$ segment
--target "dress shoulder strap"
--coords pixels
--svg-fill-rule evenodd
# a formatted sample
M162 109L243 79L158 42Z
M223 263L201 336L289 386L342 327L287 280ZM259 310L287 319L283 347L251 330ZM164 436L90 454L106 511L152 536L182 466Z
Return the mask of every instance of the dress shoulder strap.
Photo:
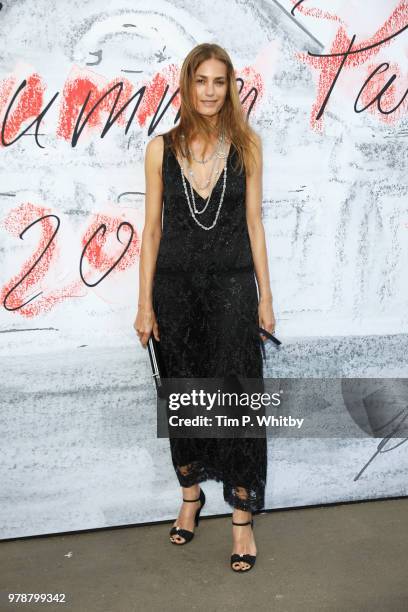
M170 146L171 142L170 141L169 133L168 132L160 134L163 136L164 144L166 148Z

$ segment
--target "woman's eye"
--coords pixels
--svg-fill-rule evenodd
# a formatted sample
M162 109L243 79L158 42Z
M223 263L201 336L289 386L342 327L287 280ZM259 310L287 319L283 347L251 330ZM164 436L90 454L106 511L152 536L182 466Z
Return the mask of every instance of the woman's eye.
M225 84L225 82L223 81L221 82L220 81L216 82L217 85L221 85L221 86ZM199 79L195 82L199 83L203 83L204 81L203 79Z

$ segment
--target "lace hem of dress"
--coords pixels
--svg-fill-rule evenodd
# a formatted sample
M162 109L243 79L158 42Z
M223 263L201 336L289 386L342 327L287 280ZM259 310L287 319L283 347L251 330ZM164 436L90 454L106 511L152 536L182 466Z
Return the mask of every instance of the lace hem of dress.
M213 480L223 483L223 495L225 502L235 509L253 513L261 511L265 505L264 494L266 483L266 474L255 483L240 486L230 482L224 473L222 473L214 467L202 464L200 461L194 461L181 468L176 465L175 470L180 486L187 488L208 480Z

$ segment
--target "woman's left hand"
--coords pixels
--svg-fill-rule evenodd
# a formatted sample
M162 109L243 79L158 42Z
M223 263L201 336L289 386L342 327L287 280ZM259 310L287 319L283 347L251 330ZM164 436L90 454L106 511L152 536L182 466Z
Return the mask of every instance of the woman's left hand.
M261 327L272 334L275 332L275 325L276 323L272 305L272 298L264 299L261 298L258 305L259 325ZM262 340L265 341L266 337L260 332Z

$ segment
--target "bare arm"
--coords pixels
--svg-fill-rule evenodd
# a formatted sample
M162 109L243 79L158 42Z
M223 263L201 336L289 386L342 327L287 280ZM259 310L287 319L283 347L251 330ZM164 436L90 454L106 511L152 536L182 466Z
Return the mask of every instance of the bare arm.
M260 138L255 132L256 145L253 150L256 163L252 166L251 173L247 172L246 179L246 217L252 252L255 270L259 291L259 303L260 325L271 332L274 331L275 319L273 314L272 303L273 299L270 284L269 271L265 235L261 214L262 200L262 143Z
M262 146L260 138L256 135L257 146L253 150L256 161L256 166L252 169L251 174L247 173L246 186L246 216L257 281L261 300L272 299L272 294L270 286L269 273L266 247L265 234L261 216L262 196Z
M153 283L157 257L162 233L162 213L163 185L161 173L163 154L163 138L159 135L147 144L145 156L145 220L143 229L139 267L139 288L138 311L134 326L139 336L141 343L145 346L152 330L158 340L158 330L153 309Z

